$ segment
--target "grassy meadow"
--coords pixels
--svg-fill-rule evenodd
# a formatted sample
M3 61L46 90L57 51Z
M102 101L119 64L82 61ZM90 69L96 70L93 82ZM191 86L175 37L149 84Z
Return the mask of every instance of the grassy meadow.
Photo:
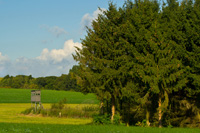
M29 133L39 132L58 133L62 132L71 133L112 133L148 133L146 132L155 133L196 133L200 132L200 129L178 128L154 128L136 127L132 126L128 127L124 126L104 125L92 125L92 118L80 118L60 117L62 118L56 117L44 117L41 115L33 115L35 114L25 115L21 113L21 112L31 107L30 98L31 94L30 93L31 90L15 89L7 89L3 88L5 89L0 89L0 133L26 132ZM67 104L64 105L74 109L79 108L87 106L87 107L94 106L99 106L98 101L93 94L83 95L82 93L76 92L57 91L49 90L42 90L42 100L44 108L50 108L52 103L58 102L64 98L68 99L67 100Z
M23 103L1 103L0 106L0 123L25 123L42 124L88 124L92 122L92 119L90 118L68 118L50 117L43 117L40 115L33 115L35 114L27 115L23 115L21 112L31 107L31 104ZM75 104L67 104L67 106L69 106L72 108L76 108L82 106L93 106L90 104L81 104L83 105ZM43 104L44 108L50 108L51 105L49 104Z

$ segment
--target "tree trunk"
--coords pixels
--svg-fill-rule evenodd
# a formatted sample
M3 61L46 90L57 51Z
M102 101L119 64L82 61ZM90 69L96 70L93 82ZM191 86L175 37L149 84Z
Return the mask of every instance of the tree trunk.
M150 117L150 113L148 109L146 107L146 122L147 126L150 126L149 117Z
M101 101L100 108L100 114L104 114L103 101Z
M106 100L107 102L107 112L108 114L110 110L109 109L109 105L108 100Z
M161 104L162 100L161 102L161 96L159 95L158 108L158 114L159 128L163 127L162 126L162 111L161 106L162 102Z
M115 99L113 95L112 98L112 103L111 112L112 110L111 122L113 123L115 112Z

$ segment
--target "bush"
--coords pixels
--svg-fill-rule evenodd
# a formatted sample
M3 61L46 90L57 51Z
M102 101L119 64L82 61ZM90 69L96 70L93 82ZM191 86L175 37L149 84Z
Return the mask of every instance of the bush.
M110 115L106 115L108 114L104 115L94 115L93 118L93 123L99 125L104 125L111 124Z
M62 110L64 107L64 103L66 103L66 99L65 98L62 100L58 102L60 103L56 103L52 104L51 109L54 110L54 109L58 110Z
M29 108L24 111L20 113L23 113L21 114L27 115L34 112L34 108Z
M36 111L34 107L30 107L32 108L25 109L27 110L20 112L25 115L32 114L40 114L42 110L41 108L38 108Z
M115 114L114 117L113 123L114 125L118 125L122 124L121 120L121 116L119 114Z
M111 115L106 114L104 115L94 115L93 118L93 124L102 125L114 124L115 125L122 125L121 118L121 117L118 113L114 115L113 124L111 121Z
M145 119L141 122L138 122L134 125L138 126L143 127L148 127L147 122L146 124L146 119Z

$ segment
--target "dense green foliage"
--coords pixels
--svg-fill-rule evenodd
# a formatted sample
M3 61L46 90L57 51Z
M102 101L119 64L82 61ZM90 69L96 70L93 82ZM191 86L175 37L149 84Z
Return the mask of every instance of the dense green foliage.
M4 123L0 123L0 132L3 133L23 132L37 132L60 133L64 133L62 132L69 133L103 133L101 132L108 133L112 133L116 132L123 133L148 133L146 132L153 133L181 133L179 132L186 133L196 133L200 132L200 130L198 129L177 128L151 128L133 127L117 126L111 125L105 126L107 125L102 126L90 125L68 125L50 124L26 124Z
M98 103L98 100L97 100L95 95L93 94L89 94L85 95L79 92L64 91L48 90L41 90L41 102L44 103L56 103L65 98L67 99L66 103L77 104L96 103L94 104ZM30 103L31 101L31 90L27 89L10 89L6 88L6 89L1 88L0 91L0 103Z
M169 0L161 6L157 0L135 0L135 2L127 0L122 8L118 8L112 3L109 4L109 8L92 23L92 28L87 30L87 36L82 41L83 49L78 48L73 58L78 62L80 67L75 75L78 83L81 87L81 91L85 93L91 92L96 94L99 99L102 103L102 113L111 114L111 122L117 111L122 117L123 122L134 125L145 121L147 126L171 126L194 127L199 127L200 117L200 106L199 102L200 92L200 0L191 1L193 0L178 2L175 0Z
M4 78L0 80L0 87L3 88L16 88L33 89L39 89L56 90L66 90L66 91L70 90L75 91L79 91L79 87L76 82L76 79L72 77L73 73L76 73L76 70L78 66L74 66L69 72L69 74L64 74L59 77L54 76L44 77L33 78L30 74L30 76L20 75L14 76L16 77L10 76L8 75L4 77Z

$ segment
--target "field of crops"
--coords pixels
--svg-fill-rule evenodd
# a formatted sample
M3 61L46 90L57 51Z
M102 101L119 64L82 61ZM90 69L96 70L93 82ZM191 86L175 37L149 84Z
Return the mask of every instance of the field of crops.
M200 129L178 128L154 128L134 127L132 126L128 127L124 126L104 125L98 126L100 125L91 125L92 118L71 118L61 117L63 118L55 117L44 117L40 115L33 115L35 114L28 115L24 115L20 113L26 109L31 107L30 98L30 90L16 89L0 89L0 133L15 132L26 132L31 133L39 132L58 133L62 132L71 133L126 133L148 133L146 132L155 133L196 133L200 132ZM52 103L56 103L66 97L68 103L64 105L69 107L74 108L85 106L99 106L98 101L93 94L85 95L75 92L58 91L46 90L42 90L42 100L44 108L50 108Z
M95 95L93 94L89 94L85 95L79 92L62 91L48 90L41 90L41 99L42 103L56 103L65 98L66 98L67 102L67 103L72 104L98 104L98 100L97 100ZM31 99L31 90L27 89L12 89L0 88L0 103L30 103Z
M49 133L199 133L200 131L199 129L195 129L179 128L154 128L134 127L117 126L111 125L103 125L99 126L95 125L71 125L51 124L16 124L0 123L0 132L2 133L13 132L11 133L15 132L26 133L24 132L31 133L38 133L42 132Z

